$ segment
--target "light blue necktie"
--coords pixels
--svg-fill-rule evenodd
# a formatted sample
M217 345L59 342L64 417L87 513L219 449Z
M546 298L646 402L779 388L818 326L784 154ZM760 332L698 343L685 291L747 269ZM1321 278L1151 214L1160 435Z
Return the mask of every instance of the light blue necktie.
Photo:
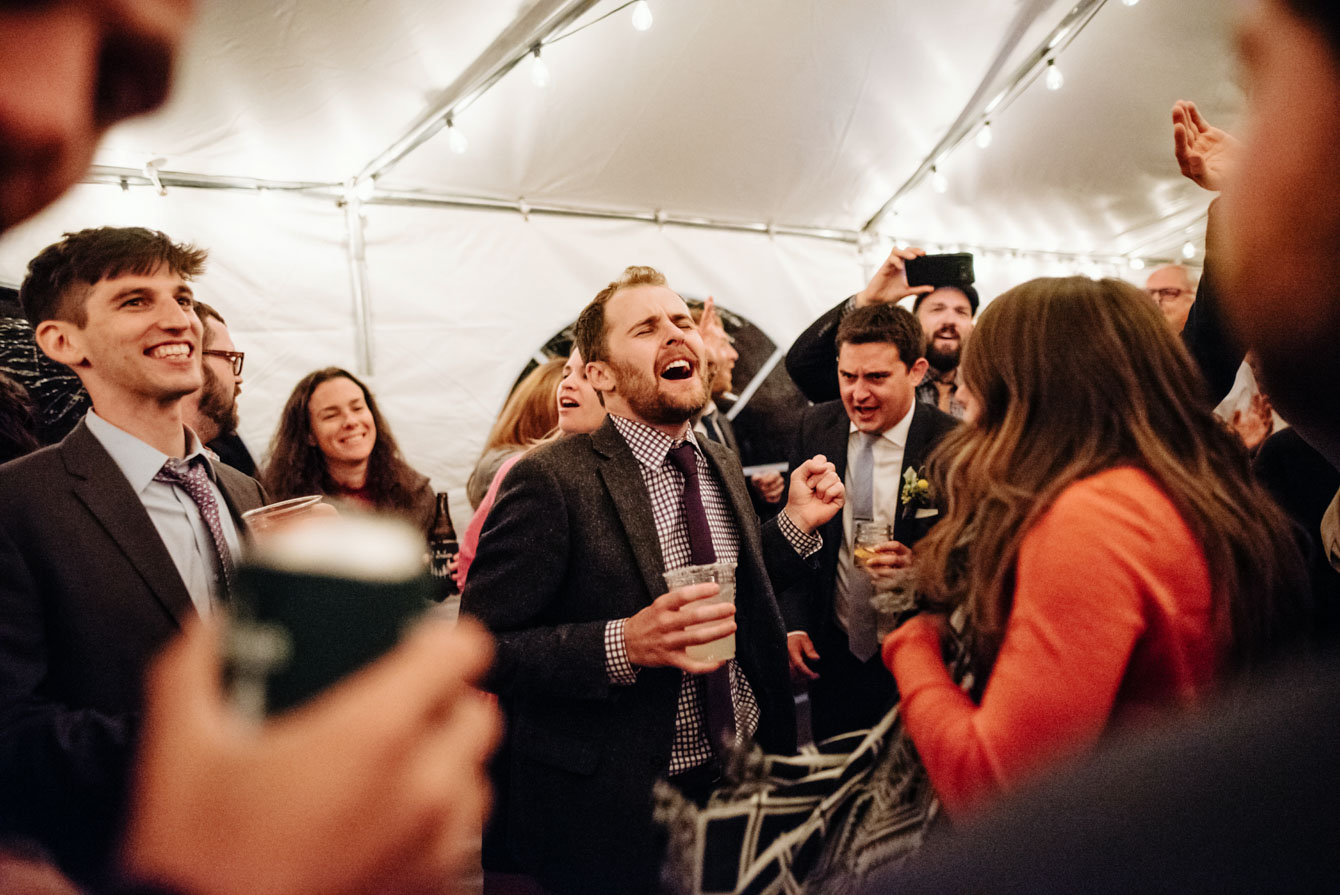
M862 661L868 661L878 650L876 631L876 613L871 602L874 592L869 575L855 565L854 551L857 523L874 519L873 470L874 463L873 450L879 435L867 433L858 433L856 450L850 466L852 521L852 568L847 578L846 598L846 614L849 648L853 655Z

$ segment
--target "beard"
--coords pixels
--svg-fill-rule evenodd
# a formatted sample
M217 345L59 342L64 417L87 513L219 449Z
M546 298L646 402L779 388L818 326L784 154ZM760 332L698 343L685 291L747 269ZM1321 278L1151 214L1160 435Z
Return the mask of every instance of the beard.
M692 418L704 408L710 398L708 389L700 369L698 373L698 388L691 393L680 395L668 395L661 392L657 380L630 366L611 360L610 365L615 374L617 393L623 396L630 409L646 422L658 425L678 425Z
M941 349L936 347L935 338L933 337L929 340L926 350L926 358L930 366L943 373L947 372L956 368L960 361L962 349L962 339L951 349Z
M220 436L235 431L239 423L236 402L236 393L232 386L221 381L206 364L203 368L203 382L198 406L199 414L214 423L218 428Z

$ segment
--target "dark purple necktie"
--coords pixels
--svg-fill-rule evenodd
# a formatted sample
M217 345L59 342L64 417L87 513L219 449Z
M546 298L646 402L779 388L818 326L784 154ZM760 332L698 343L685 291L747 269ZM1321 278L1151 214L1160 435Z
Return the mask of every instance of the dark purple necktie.
M216 597L219 602L227 602L233 584L234 570L231 553L221 525L219 507L209 486L209 478L202 457L188 462L169 459L154 476L154 480L181 488L197 506L210 536L214 554L217 588Z
M716 557L707 516L702 503L695 448L687 441L669 450L668 457L684 476L685 482L682 498L690 545L691 560L695 566L716 563ZM736 729L730 679L730 662L705 676L706 715L711 742L719 755L726 755L734 744Z

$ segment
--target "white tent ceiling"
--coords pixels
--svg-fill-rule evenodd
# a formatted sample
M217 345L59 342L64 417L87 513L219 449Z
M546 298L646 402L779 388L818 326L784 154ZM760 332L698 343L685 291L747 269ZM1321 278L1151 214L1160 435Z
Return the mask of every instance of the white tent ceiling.
M1240 103L1227 46L1235 4L1216 0L1108 0L1055 47L1066 85L1055 93L1030 78L990 115L995 140L985 151L966 141L938 161L950 184L942 195L914 177L969 105L1000 93L1073 10L1096 0L652 0L653 29L634 32L618 0L598 0L550 37L581 30L542 51L553 81L537 89L524 62L454 114L470 148L458 156L440 131L383 173L366 213L368 338L377 385L410 459L446 487L459 488L516 369L602 285L627 263L656 263L685 293L716 295L785 345L813 315L860 285L891 239L978 249L979 280L987 297L1023 277L1056 270L1059 263L981 254L984 248L1058 252L1098 258L1106 271L1139 276L1110 264L1120 256L1174 258L1188 238L1199 244L1208 197L1180 177L1172 160L1169 109L1177 97L1195 98L1211 120L1231 125ZM514 57L580 0L205 0L166 109L113 130L95 159L100 180L128 178L132 190L89 184L0 242L0 280L18 282L26 259L65 229L109 223L154 225L212 248L214 262L198 292L223 310L248 358L243 435L262 450L287 391L303 372L328 362L358 367L357 326L339 187L483 76L510 50ZM410 197L535 208L540 214L448 207L402 208ZM136 174L149 159L160 159L170 194L157 198ZM754 233L693 229L674 224L692 218L756 228ZM900 190L896 213L884 214L858 250L856 233ZM838 237L821 240L756 232L768 225ZM174 185L180 181L245 187L224 193ZM591 218L546 216L553 207L591 213ZM257 182L305 189L257 192ZM612 211L645 221L600 219Z

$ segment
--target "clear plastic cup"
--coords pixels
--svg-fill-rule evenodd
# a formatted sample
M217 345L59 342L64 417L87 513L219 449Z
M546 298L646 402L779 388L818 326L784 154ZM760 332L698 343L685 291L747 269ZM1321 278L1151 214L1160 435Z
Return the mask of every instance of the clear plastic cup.
M664 577L669 590L710 581L719 584L720 592L715 596L707 598L702 602L713 603L735 603L735 563L715 563L704 565L687 566L665 572ZM689 646L685 649L689 658L702 661L712 661L732 659L736 656L735 634L731 634L705 644ZM690 632L718 622L710 622L703 625L689 626L686 630Z
M294 523L305 517L316 515L328 515L335 512L333 507L327 510L317 509L324 506L322 494L315 494L293 498L266 505L243 513L242 518L248 535L253 539Z

